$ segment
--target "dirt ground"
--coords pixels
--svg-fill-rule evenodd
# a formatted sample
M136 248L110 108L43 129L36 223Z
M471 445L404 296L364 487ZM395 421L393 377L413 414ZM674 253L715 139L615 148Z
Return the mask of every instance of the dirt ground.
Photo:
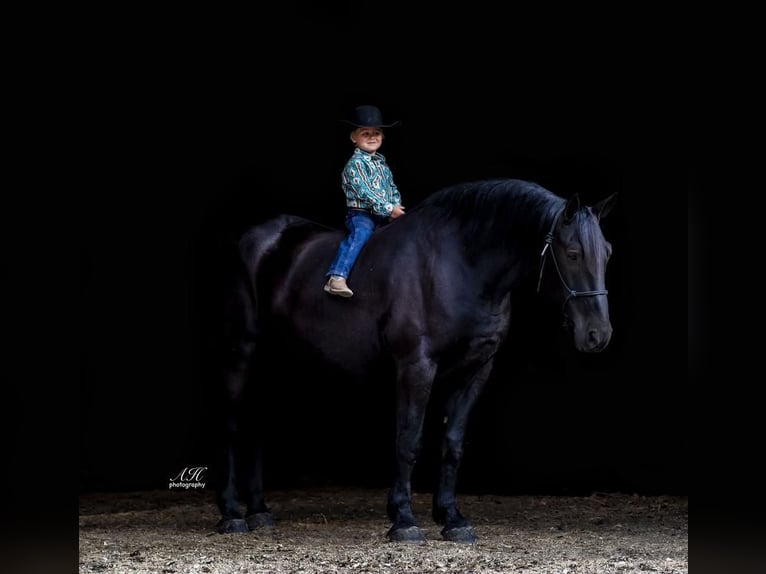
M386 490L325 488L270 492L267 500L275 516L276 528L241 534L219 535L213 530L218 517L212 491L177 490L80 495L79 503L79 573L88 573L286 573L500 573L658 573L667 574L688 573L688 497L657 496L653 497L598 492L586 497L459 495L461 512L471 519L479 541L471 545L442 541L438 526L430 518L430 493L414 493L414 508L428 539L425 545L392 544L384 537L390 524L385 514Z

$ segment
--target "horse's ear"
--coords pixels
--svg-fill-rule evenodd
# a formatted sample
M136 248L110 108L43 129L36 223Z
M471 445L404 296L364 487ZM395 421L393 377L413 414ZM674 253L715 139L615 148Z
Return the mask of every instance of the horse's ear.
M611 210L615 204L617 196L617 191L608 197L600 201L591 208L596 217L600 220L606 216Z
M564 221L567 222L571 221L575 216L580 207L580 202L578 193L574 193L567 201L564 210Z

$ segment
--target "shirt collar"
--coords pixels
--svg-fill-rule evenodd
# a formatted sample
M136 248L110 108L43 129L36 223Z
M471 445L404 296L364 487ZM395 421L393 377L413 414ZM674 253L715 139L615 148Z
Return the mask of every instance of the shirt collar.
M385 157L381 154L379 152L369 153L365 151L360 148L355 148L355 154L366 160L371 162L376 161L385 162Z

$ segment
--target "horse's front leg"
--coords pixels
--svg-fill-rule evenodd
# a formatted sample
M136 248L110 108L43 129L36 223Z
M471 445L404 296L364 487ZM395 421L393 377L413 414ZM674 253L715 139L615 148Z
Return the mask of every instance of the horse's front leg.
M437 488L434 494L432 514L435 521L444 526L441 532L443 538L450 541L472 543L477 539L468 520L460 512L457 506L456 495L457 475L463 452L464 438L470 414L491 372L492 359L480 367L467 385L456 390L447 403L445 410L446 424L442 446L440 474Z
M426 410L437 366L430 360L422 359L415 363L410 362L399 370L397 385L397 426L396 449L396 477L388 495L387 512L393 523L387 534L388 539L396 542L425 543L425 536L419 527L412 510L411 497L411 475L421 447L422 432Z

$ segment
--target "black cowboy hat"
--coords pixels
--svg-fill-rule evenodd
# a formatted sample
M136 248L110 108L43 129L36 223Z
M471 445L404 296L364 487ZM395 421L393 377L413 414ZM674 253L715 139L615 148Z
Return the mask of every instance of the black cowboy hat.
M351 120L340 120L356 127L393 127L398 125L401 123L398 119L396 122L389 124L383 124L382 115L378 107L371 105L360 105L355 108Z

